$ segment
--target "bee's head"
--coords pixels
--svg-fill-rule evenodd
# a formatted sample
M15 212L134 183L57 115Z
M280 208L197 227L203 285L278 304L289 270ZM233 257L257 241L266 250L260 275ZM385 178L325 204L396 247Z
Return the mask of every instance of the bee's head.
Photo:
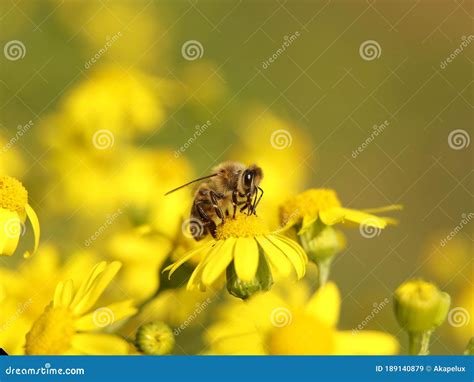
M244 194L251 193L249 194L254 194L261 181L263 178L263 172L261 168L255 165L250 165L242 174L241 183L241 187Z

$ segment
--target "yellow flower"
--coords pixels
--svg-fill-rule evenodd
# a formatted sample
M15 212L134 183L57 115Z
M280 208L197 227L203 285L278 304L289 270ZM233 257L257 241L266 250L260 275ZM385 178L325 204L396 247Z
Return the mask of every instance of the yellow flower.
M397 340L389 334L375 331L339 331L336 326L338 321L340 308L340 296L336 285L331 282L328 283L311 296L303 283L286 283L276 286L270 293L256 295L246 303L235 300L221 307L220 320L206 331L206 341L209 345L211 354L232 354L281 355L358 355L367 354L388 355L397 353L399 346Z
M139 302L147 299L153 296L158 290L161 267L167 258L171 249L171 241L163 237L142 235L138 232L132 231L115 234L108 243L109 257L120 262L125 266L118 276L118 281L121 287L121 291L132 297L135 301Z
M291 122L276 115L264 107L249 107L240 107L238 111L240 120L235 132L242 141L230 156L244 163L256 163L264 170L264 180L261 187L265 190L265 195L258 207L258 214L264 218L271 228L278 227L278 208L287 198L296 193L304 187L310 179L310 175L305 166L297 165L310 156L313 146L310 137L305 130ZM248 110L240 117L243 109ZM251 134L246 133L251 130Z
M226 273L228 291L242 298L246 298L257 290L268 290L272 284L270 268L288 277L295 270L298 279L303 277L306 270L307 256L301 247L295 242L281 234L269 232L263 221L259 217L240 214L234 219L229 219L217 228L215 240L211 240L191 251L179 260L165 269L170 271L169 276L183 264L194 256L204 253L203 257L191 276L187 285L188 289L198 288L204 290L214 284Z
M129 346L126 341L112 334L97 333L97 331L136 313L131 300L115 303L92 310L96 303L121 267L121 262L113 262L109 264L101 262L94 266L76 291L72 280L61 282L56 287L53 300L34 323L26 336L25 353L31 355L78 354L128 354Z
M300 227L299 234L305 231L319 219L324 225L331 226L340 223L354 223L366 227L372 227L376 229L383 229L390 223L395 223L393 219L373 215L373 213L402 209L400 205L394 205L367 210L356 210L343 207L335 191L330 189L310 189L302 193L288 199L280 208L280 221L286 228L291 227L296 225Z
M0 255L11 256L15 251L18 245L19 240L25 230L24 223L28 217L33 228L34 238L34 247L32 252L26 252L23 256L28 257L35 253L38 247L40 235L40 227L37 215L33 209L28 203L28 193L20 181L14 178L7 176L0 176Z
M93 265L97 263L97 257L89 251L80 251L76 253L68 254L66 262L62 263L58 251L52 246L43 246L38 249L38 255L33 257L28 261L22 263L14 269L0 267L0 342L8 354L16 355L24 354L25 336L30 329L33 323L43 312L45 306L49 304L57 283L62 280L73 279L74 283L79 283L82 275L88 272Z

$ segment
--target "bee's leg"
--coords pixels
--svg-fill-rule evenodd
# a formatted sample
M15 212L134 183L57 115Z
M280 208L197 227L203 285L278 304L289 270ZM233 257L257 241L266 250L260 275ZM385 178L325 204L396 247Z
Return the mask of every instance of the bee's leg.
M256 192L255 202L253 206L253 212L256 216L256 209L262 198L264 194L264 192L262 188L260 187L258 187L258 190L262 193L258 196L258 200L257 198L257 194Z
M222 221L223 224L225 220L225 218L221 208L219 207L218 203L218 199L221 199L218 194L213 191L210 191L209 193L211 201L212 201L213 205L212 205L217 215Z
M233 219L235 219L237 208L238 202L239 204L237 197L238 192L234 190L232 193L232 197L233 211Z

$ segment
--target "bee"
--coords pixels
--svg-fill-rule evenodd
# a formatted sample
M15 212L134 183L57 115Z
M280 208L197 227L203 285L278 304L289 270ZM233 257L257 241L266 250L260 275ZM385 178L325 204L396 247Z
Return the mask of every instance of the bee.
M199 241L209 233L215 238L216 227L226 221L229 217L235 218L237 210L248 215L256 214L256 209L263 196L264 192L260 185L263 178L263 172L261 168L256 165L245 166L243 163L229 161L220 164L214 168L212 174L195 179L166 193L168 195L191 184L201 181L203 181L197 188L195 192L190 214L191 221L198 225L197 229L190 229L195 240Z

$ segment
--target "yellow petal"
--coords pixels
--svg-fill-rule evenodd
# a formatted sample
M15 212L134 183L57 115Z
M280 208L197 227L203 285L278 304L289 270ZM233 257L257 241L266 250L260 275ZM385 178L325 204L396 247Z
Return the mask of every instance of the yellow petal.
M393 355L398 353L399 349L399 345L396 339L391 335L386 333L374 331L362 331L358 332L346 331L341 331L336 333L336 347L335 354L340 355Z
M25 209L28 217L32 226L34 235L34 247L32 252L26 252L23 256L27 258L36 253L39 245L40 235L40 227L39 220L33 208L28 204L26 204Z
M293 265L296 272L297 278L300 279L304 276L306 269L306 262L305 260L306 256L303 250L297 250L287 241L291 240L284 237L280 235L275 234L267 236L267 239L280 249L290 261Z
M6 209L0 208L0 255L11 256L15 251L18 245L18 242L22 232L22 224L19 215L15 212Z
M103 292L107 287L115 276L121 267L121 262L115 261L106 266L106 267L94 280L82 298L75 305L71 306L73 310L76 315L81 315L89 310L96 302Z
M90 355L127 355L129 347L127 341L115 335L99 333L83 333L74 335L72 342L72 348L78 351L78 352Z
M208 259L205 267L202 274L202 281L205 286L210 286L221 276L233 259L233 253L234 247L236 240L235 238L230 238L223 241L223 243L219 249L214 251L208 255Z
M270 263L282 276L287 277L292 273L293 267L291 263L284 253L264 236L257 236L256 238L258 242Z
M252 238L241 237L236 240L234 251L234 264L237 275L241 280L246 281L252 281L256 274L259 262L259 249L256 241Z
M183 264L189 260L189 259L202 251L205 251L212 246L215 242L211 241L190 251L186 254L180 259L174 263L165 268L162 272L164 272L169 271L168 278L169 280L171 276L182 264Z
M356 210L339 207L335 207L330 209L320 212L320 217L322 222L327 225L333 225L342 222L347 221L368 226L382 229L386 227L387 223L384 219L377 216L360 211Z
M101 273L106 268L107 264L105 261L103 261L96 264L89 273L88 275L80 285L78 290L76 293L72 303L73 308L83 297L87 291L88 291L92 284Z
M370 214L384 212L402 210L404 206L400 205L389 205L387 206L379 207L367 209L363 209L362 211Z
M208 251L208 252L203 258L193 272L187 284L187 289L192 290L196 288L200 289L201 291L205 291L205 287L202 283L202 273L211 255L216 251L218 251L223 244L223 241L217 241Z
M134 315L137 311L133 304L133 300L126 300L99 308L88 314L83 316L75 321L75 327L77 331L91 331L98 330L115 323L123 319Z
M329 282L317 290L311 298L306 306L306 311L314 317L331 327L335 327L339 319L341 299L337 286L333 282Z

